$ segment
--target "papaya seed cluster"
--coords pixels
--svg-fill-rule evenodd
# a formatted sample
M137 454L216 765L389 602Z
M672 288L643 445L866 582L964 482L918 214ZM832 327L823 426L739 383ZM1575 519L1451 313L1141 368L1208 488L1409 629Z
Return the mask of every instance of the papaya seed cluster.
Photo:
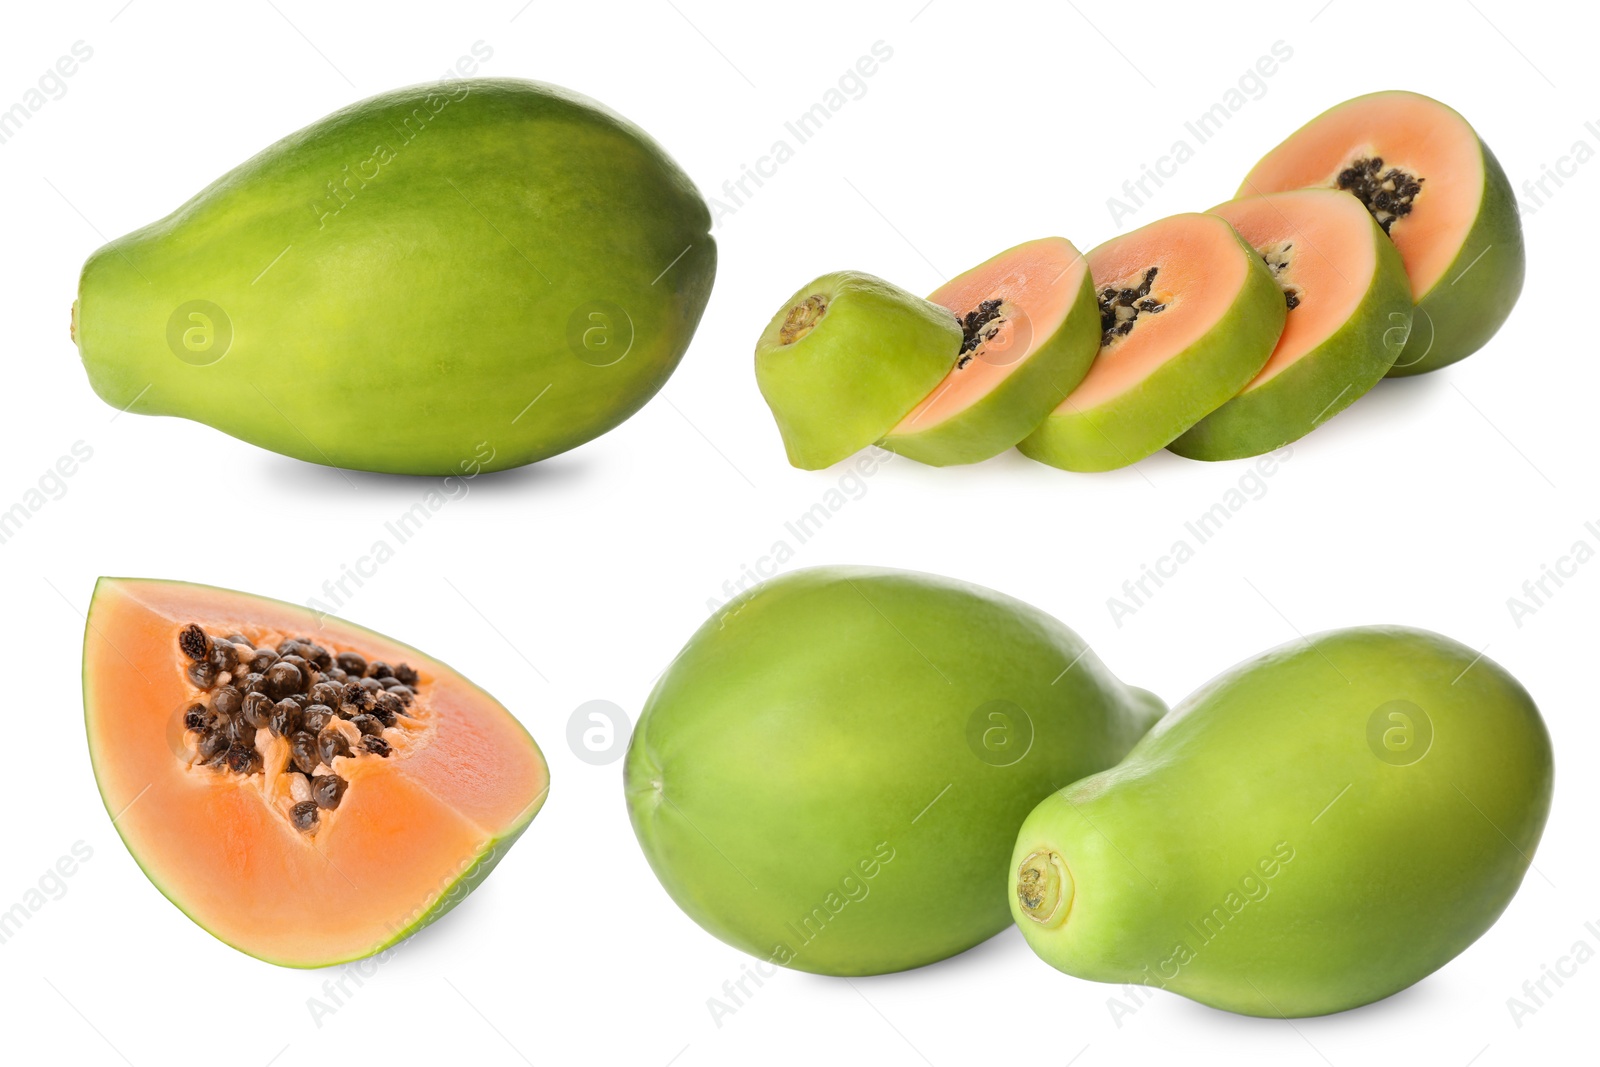
M295 828L308 834L320 823L320 811L337 809L349 783L331 769L337 757L387 758L393 750L385 732L395 728L402 717L410 720L420 678L408 664L390 665L351 651L333 652L308 638L289 638L272 647L258 646L238 632L223 637L210 634L193 622L178 634L178 648L189 661L184 672L199 694L183 711L184 728L190 732L199 764L221 772L244 777L265 772L263 756L275 737L288 741L289 764L285 771L292 804L289 815Z

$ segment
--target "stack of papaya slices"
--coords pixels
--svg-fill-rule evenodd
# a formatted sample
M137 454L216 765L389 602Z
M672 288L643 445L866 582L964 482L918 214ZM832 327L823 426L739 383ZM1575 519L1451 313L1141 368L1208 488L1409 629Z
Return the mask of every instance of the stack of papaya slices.
M1346 408L1384 377L1423 373L1458 361L1483 346L1505 321L1520 292L1525 264L1520 223L1508 181L1489 149L1459 113L1423 95L1396 91L1366 95L1328 110L1267 154L1248 175L1235 199L1203 213L1171 216L1082 253L1058 236L1021 244L950 281L924 300L876 277L850 272L825 275L794 295L772 320L756 346L757 382L776 419L791 463L805 469L826 468L871 443L935 466L979 462L1012 448L1059 469L1094 472L1126 466L1164 448L1193 459L1220 460L1260 455L1298 439Z

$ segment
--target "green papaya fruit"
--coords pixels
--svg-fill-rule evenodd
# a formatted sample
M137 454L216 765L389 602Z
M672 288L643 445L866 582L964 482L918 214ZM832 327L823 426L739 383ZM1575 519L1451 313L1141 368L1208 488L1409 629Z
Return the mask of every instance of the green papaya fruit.
M874 276L852 270L824 275L795 293L773 317L756 343L755 366L758 386L777 423L791 464L802 469L826 468L880 439L927 395L957 363L963 343L963 331L952 312Z
M475 79L403 88L349 106L274 144L216 181L166 218L104 245L83 266L72 332L94 390L123 411L184 416L285 455L339 467L409 474L474 473L528 464L574 447L624 422L660 388L682 357L709 297L717 260L708 209L690 180L646 133L595 102L555 86L511 79Z
M1023 823L1013 855L1010 898L1014 917L1033 950L1056 968L1085 979L1159 986L1217 1008L1257 1016L1296 1017L1336 1012L1388 997L1442 967L1487 930L1510 902L1531 862L1550 807L1554 766L1548 734L1532 698L1504 669L1472 649L1434 633L1394 627L1366 627L1324 633L1262 654L1204 685L1153 729L1118 766L1071 785L1043 801Z
M1037 801L1068 782L1115 763L1165 709L1157 697L1119 682L1075 634L1044 612L991 590L933 575L862 567L823 567L786 574L742 594L704 624L667 668L640 715L625 762L627 801L636 835L657 876L678 905L712 935L772 963L823 974L866 975L917 967L971 948L1009 925L1000 891L1015 830Z

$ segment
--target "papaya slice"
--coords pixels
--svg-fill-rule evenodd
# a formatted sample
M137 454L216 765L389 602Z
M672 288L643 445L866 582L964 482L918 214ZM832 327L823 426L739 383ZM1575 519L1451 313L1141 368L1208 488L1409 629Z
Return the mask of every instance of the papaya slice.
M1306 189L1232 201L1211 209L1227 221L1261 254L1283 290L1288 311L1284 330L1267 364L1241 392L1167 446L1173 453L1200 460L1223 460L1258 455L1298 439L1350 405L1382 379L1405 346L1412 321L1411 290L1400 254L1364 205L1347 191Z
M880 439L944 378L959 357L964 332L947 310L873 275L845 270L822 276L795 293L772 318L755 347L755 368L758 386L778 425L790 464L810 471L828 467Z
M439 918L481 882L533 819L548 793L548 769L538 746L506 708L444 664L370 630L289 604L210 586L148 579L101 578L88 613L83 660L86 723L91 760L104 803L131 854L158 889L200 926L237 950L284 967L319 967L378 953Z
M1156 452L1236 394L1265 366L1285 323L1286 298L1259 254L1219 215L1190 213L1172 216L1107 241L1087 254L1088 264L1097 289L1102 331L1099 351L1085 378L1018 447L1028 457L1070 471L1103 471L1125 466Z
M1270 151L1246 176L1238 196L1256 196L1304 187L1346 188L1366 204L1399 250L1409 276L1417 314L1406 345L1389 372L1390 376L1415 375L1456 362L1481 348L1505 322L1520 293L1526 266L1520 218L1511 185L1493 153L1461 115L1439 101L1414 92L1386 91L1358 97L1327 110Z
M950 280L928 298L953 312L964 329L960 356L943 381L892 429L879 444L892 451L935 466L979 462L1008 450L1034 429L1086 374L1100 345L1099 317L1093 284L1083 254L1064 238L1050 237L1021 244Z

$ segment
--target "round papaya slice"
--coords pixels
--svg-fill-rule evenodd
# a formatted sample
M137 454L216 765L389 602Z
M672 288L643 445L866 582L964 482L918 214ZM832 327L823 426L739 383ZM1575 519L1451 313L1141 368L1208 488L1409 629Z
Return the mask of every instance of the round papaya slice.
M883 437L937 385L958 360L964 332L949 311L872 275L847 271L824 275L799 291L774 316L757 342L755 364L758 385L777 423L791 464L802 469L820 469L838 462Z
M1084 379L1018 447L1029 457L1070 471L1101 471L1126 466L1157 451L1236 394L1262 369L1278 340L1285 321L1285 296L1259 254L1219 215L1190 213L1172 216L1110 240L1088 253L1088 265L1096 286L1102 332L1098 354Z
M532 738L501 704L440 662L369 630L289 604L204 585L143 579L101 578L89 610L84 647L84 699L90 755L102 798L131 854L157 888L201 927L248 955L289 967L318 967L365 957L385 949L440 917L481 882L536 815L548 791L548 767Z
M1406 343L1412 319L1410 286L1399 254L1378 223L1357 198L1338 190L1307 189L1227 202L1211 210L1228 221L1261 254L1283 290L1288 311L1284 330L1267 364L1241 392L1168 445L1169 450L1192 459L1221 460L1258 455L1298 439L1354 402L1384 376Z
M1388 375L1407 376L1434 370L1469 356L1485 344L1507 318L1520 293L1524 278L1525 254L1519 213L1508 179L1492 152L1460 114L1434 99L1407 91L1384 91L1355 98L1325 111L1268 153L1246 177L1238 196L1255 196L1304 187L1331 187L1349 190L1365 204L1396 245L1406 266L1417 311L1409 339Z
M960 357L941 383L895 426L879 444L892 451L935 466L978 462L1006 451L1039 425L1060 400L1082 380L1099 349L1100 329L1094 289L1083 254L1064 238L1050 237L1021 244L956 277L933 293L928 300L953 311L963 330Z

